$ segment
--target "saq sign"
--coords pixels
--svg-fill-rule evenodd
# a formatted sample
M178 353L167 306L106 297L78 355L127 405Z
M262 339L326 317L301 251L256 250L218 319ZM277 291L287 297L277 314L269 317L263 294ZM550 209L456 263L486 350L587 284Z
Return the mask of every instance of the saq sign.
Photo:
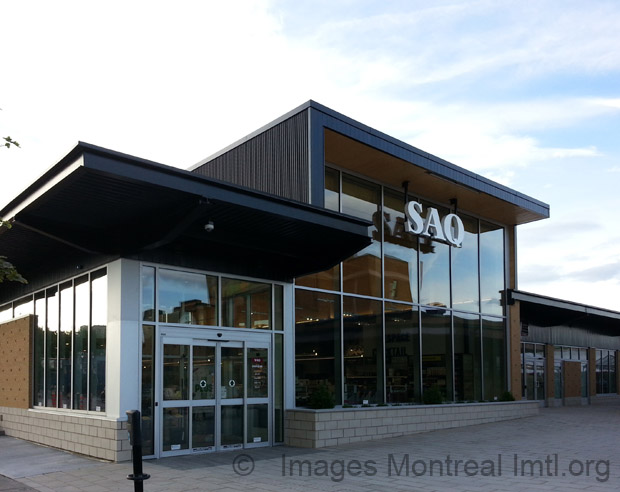
M422 218L423 208L422 203L411 201L405 205L405 212L407 219L405 227L406 232L429 237L439 241L445 242L455 247L461 247L464 237L465 232L463 222L456 214L452 213L446 215L440 219L437 209L430 207L427 209L426 216Z

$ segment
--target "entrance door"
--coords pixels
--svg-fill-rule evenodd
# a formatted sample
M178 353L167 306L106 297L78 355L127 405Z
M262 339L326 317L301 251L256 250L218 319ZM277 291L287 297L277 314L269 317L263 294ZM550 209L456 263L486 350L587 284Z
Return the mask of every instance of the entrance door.
M235 449L269 445L271 432L270 371L269 342L225 341L163 337L162 344L160 439L160 455L164 456Z
M544 402L545 398L545 361L540 359L529 359L525 359L524 371L525 393L527 400L540 400Z

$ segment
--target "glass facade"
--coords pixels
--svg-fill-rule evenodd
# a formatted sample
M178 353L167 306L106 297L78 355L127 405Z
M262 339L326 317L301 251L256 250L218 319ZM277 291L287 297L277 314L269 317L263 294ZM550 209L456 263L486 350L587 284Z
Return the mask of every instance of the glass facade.
M105 412L106 331L107 323L107 277L105 268L55 285L3 306L2 311L6 319L26 315L34 315L32 400L34 407L38 407Z
M142 408L144 448L145 455L156 455L154 443L156 429L163 424L162 451L187 450L191 441L193 450L204 450L214 446L215 421L220 421L221 446L236 446L242 442L244 405L222 405L220 414L215 415L213 406L192 406L192 410L167 408L162 416L163 422L156 422L157 414L154 401L156 364L162 367L164 401L210 401L216 398L216 388L226 389L226 398L271 399L273 415L273 442L282 442L284 427L284 289L282 285L210 274L143 265L141 271L142 363ZM158 325L198 328L214 327L238 330L262 330L270 340L273 356L269 357L267 348L252 349L252 357L244 360L242 347L221 347L221 373L222 383L215 385L215 346L164 344L160 363L155 360ZM249 404L246 425L250 444L267 441L268 403ZM265 374L273 374L274 386L273 396L268 395L267 379L258 383L256 366L258 359ZM229 380L244 382L244 366L247 371L247 380L252 374L254 385L245 387L243 382L229 388ZM191 378L214 382L191 388L187 385ZM200 339L217 338L206 329ZM189 367L182 361L194 361L190 379ZM192 440L186 436L192 418Z
M334 166L325 169L325 207L368 220L372 242L367 248L327 271L295 279L295 336L296 404L302 407L317 386L325 384L332 390L336 404L385 403L421 403L425 391L436 390L444 401L477 401L498 399L507 387L507 345L503 292L505 288L505 228L456 211L465 226L462 247L454 247L429 237L418 236L406 231L405 203L412 200L420 202L423 208L434 207L441 217L453 211L405 193L339 170Z
M616 363L615 350L610 350L596 349L596 394L612 394L617 393L616 374L617 368Z

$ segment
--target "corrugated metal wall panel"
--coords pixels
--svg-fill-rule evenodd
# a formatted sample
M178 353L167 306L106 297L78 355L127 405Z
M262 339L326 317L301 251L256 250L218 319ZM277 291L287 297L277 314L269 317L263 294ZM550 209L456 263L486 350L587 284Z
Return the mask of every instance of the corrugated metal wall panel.
M309 203L308 115L307 111L303 111L244 142L197 168L193 172L206 176L304 203Z

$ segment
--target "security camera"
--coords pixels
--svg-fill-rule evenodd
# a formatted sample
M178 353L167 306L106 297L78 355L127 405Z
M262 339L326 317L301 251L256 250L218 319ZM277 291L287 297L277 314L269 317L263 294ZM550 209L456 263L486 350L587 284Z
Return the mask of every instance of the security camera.
M206 224L205 224L204 228L206 232L211 232L214 230L214 226L213 222L210 221Z

